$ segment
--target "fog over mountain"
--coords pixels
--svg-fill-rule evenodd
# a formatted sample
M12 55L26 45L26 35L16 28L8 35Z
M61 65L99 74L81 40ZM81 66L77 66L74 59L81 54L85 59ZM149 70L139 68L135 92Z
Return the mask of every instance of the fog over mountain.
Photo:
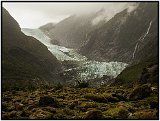
M1 15L2 25L1 30L3 35L1 39L2 45L2 59L1 96L1 118L7 120L15 119L18 120L46 119L51 120L91 120L136 120L155 120L159 119L159 46L159 22L159 2L141 2L75 2L7 2L2 1Z
M102 15L96 18L93 22L93 24L97 24L101 19L105 19L108 20L114 16L117 13L121 11L126 8L130 8L128 10L130 11L136 7L135 2L134 3L130 2L129 3L121 2L91 2L69 2L65 3L65 2L60 3L54 2L45 3L43 2L38 3L30 2L32 3L26 2L28 3L24 3L18 2L20 3L15 3L11 2L13 3L4 3L3 5L18 22L19 23L21 28L36 28L49 22L54 22L56 23L74 14L80 15L81 14L86 14L98 11L103 8L105 9L105 12L102 17Z

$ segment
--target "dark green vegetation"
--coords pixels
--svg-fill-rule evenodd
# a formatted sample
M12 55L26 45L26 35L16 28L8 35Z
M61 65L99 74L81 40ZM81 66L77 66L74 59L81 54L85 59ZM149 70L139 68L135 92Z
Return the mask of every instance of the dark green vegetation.
M2 98L2 119L62 119L119 119L158 119L158 87L153 86L145 84L146 85L138 85L134 87L136 88L130 87L130 88L114 86L110 87L105 86L93 88L84 88L66 87L47 89L41 90L43 89L38 89L34 91L7 91L3 93Z
M52 85L49 83L57 83L53 81L56 80L60 80L60 78L55 74L60 71L61 71L61 63L48 51L47 47L34 38L29 36L27 36L22 33L20 28L17 22L11 17L7 11L3 8L2 11L2 41L2 78L3 90L7 89L19 87L23 89L32 86L43 86Z
M158 84L159 82L159 77L158 79L159 75L158 71L159 65L158 58L156 57L154 58L152 58L145 61L143 61L135 65L127 67L124 71L121 72L115 80L114 84L112 85L127 85L140 84L138 83L143 84L147 83Z

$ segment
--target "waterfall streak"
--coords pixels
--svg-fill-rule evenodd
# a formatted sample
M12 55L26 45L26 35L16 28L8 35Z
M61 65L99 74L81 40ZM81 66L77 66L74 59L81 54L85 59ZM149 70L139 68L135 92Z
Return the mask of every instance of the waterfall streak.
M147 31L143 37L141 36L136 44L136 45L133 52L132 57L132 59L134 59L136 51L138 47L139 42L143 42L144 39L148 34L152 24L152 21L151 21L147 30Z
M137 50L138 45L138 41L137 43L134 50L132 57L132 59L134 59L136 50Z
M142 43L144 39L148 34L150 29L150 28L152 24L152 21L151 21L147 30L147 31L141 40Z

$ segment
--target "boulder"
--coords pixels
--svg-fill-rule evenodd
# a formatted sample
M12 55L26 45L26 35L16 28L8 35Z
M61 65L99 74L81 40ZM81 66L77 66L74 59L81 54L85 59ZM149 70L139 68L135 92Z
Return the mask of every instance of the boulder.
M103 119L103 115L101 111L99 110L89 110L91 111L87 111L85 117L84 115L84 119L88 120L89 119L98 119L96 120L101 119Z
M55 99L51 97L47 96L42 96L44 97L40 97L39 104L41 106L46 106L53 105L53 106L57 105L57 103Z
M150 96L150 95L152 92L151 87L149 85L145 84L144 85L136 87L131 93L128 98L130 100L136 100L146 98L146 97Z
M18 110L22 110L24 105L18 102L15 102L15 109Z

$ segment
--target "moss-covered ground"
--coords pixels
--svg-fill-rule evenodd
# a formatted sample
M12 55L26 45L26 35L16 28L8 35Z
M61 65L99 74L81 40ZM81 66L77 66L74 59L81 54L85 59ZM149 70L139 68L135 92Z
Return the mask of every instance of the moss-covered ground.
M136 90L139 88L144 88L143 84L142 86L138 86L134 88L132 87L128 88L120 86L121 87L115 86L105 86L93 88L82 88L68 87L64 87L57 89L54 88L50 89L45 89L41 90L39 89L32 91L6 91L2 93L2 119L158 119L158 111L159 105L158 98L158 94L156 91L157 87L152 87L148 94L143 96L143 93L136 95L137 94ZM143 89L140 91L144 92L147 90ZM133 98L137 96L140 98Z

